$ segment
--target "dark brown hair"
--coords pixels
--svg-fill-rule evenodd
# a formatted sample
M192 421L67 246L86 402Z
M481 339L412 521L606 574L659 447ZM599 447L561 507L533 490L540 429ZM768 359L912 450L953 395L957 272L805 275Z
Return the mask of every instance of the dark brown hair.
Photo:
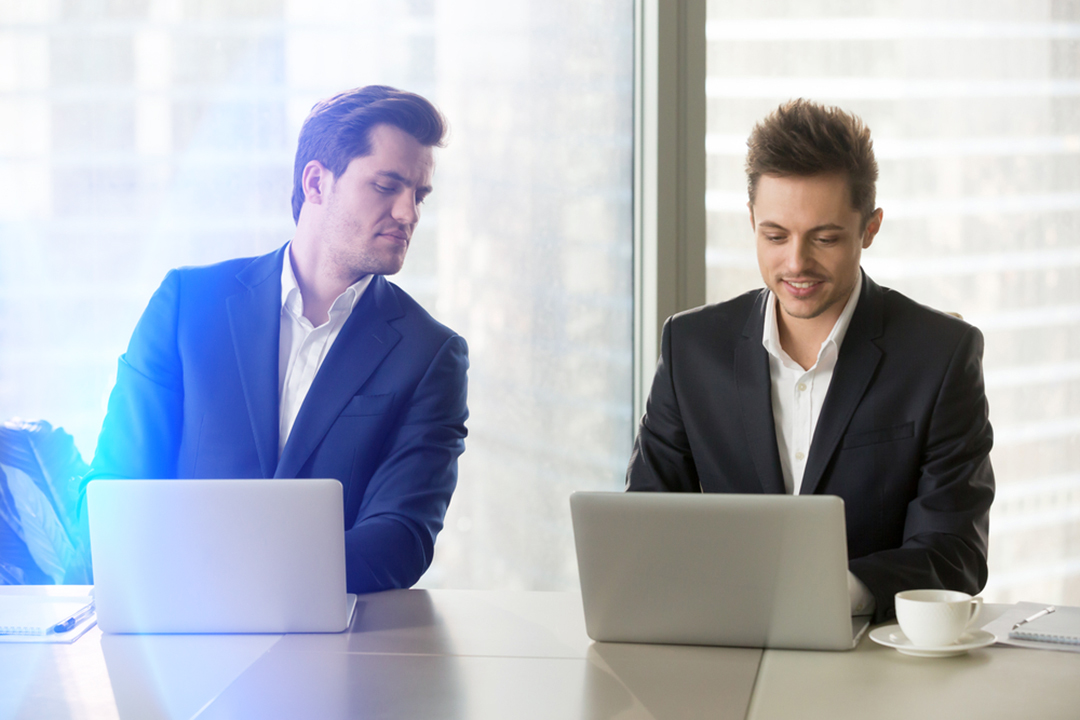
M403 130L425 146L442 147L447 128L445 119L432 103L419 95L389 87L373 85L343 92L316 104L301 127L294 167L294 182L292 201L293 221L298 221L304 198L302 184L303 170L310 161L317 160L338 178L344 173L352 159L371 153L370 132L377 124L388 124Z
M875 210L876 183L878 171L869 130L858 117L835 107L826 107L804 99L796 99L783 104L755 126L749 138L746 164L749 198L753 205L758 179L763 175L786 176L809 176L830 173L842 173L847 176L853 208L860 213L865 226Z

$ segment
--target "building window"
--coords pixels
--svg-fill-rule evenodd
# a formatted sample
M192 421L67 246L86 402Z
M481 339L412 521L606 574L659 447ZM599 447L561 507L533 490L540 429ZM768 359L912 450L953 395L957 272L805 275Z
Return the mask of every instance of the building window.
M43 418L70 431L86 460L91 458L119 355L153 290L169 268L269 252L292 237L290 202L293 154L300 124L315 101L344 89L378 82L411 90L433 99L451 120L450 145L438 153L435 183L403 272L393 279L471 344L469 433L458 486L432 568L422 583L432 587L567 589L577 585L567 497L572 490L621 488L632 437L632 262L633 2L629 0L401 0L375 4L348 0L120 0L106 3L6 2L0 31L0 417Z
M811 4L741 0L712 1L708 10L708 181L707 294L712 303L760 286L747 212L744 172L745 142L754 122L788 99L801 96L858 113L872 129L880 170L877 198L885 217L882 231L864 257L864 268L875 280L932 307L960 313L986 335L984 366L995 438L992 456L999 488L991 515L989 600L1008 602L1033 599L1080 604L1080 277L1080 10L1074 2L1038 1L910 3L903 6L836 0Z

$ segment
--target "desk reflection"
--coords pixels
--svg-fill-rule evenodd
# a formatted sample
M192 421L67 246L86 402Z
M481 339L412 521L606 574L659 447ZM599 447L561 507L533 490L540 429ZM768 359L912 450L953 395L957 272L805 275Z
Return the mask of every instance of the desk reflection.
M623 720L666 718L744 718L762 651L750 649L591 643L584 633L579 599L571 594L392 591L361 597L348 632L337 634L253 635L103 635L101 644L121 720L256 718L266 719L310 717L323 719L432 718L455 720L618 717Z
M360 596L348 633L288 635L281 641L292 651L489 656L524 656L542 658L584 658L590 642L586 635L579 596L570 593L506 592L491 593L459 590L437 590L437 601L429 590L393 590Z
M591 662L579 659L350 654L292 651L275 646L199 715L200 720L218 720L255 716L263 720L309 717L325 720L403 718L452 720L519 719L567 720L602 717L653 718L614 676Z
M618 717L666 718L724 720L741 720L745 718L762 653L761 649L612 643L593 643L588 650L589 663L612 675L635 701L635 711ZM616 717L609 705L593 709L592 717Z
M123 720L186 720L195 716L280 639L282 635L118 635L104 634L101 638L101 645L119 716Z

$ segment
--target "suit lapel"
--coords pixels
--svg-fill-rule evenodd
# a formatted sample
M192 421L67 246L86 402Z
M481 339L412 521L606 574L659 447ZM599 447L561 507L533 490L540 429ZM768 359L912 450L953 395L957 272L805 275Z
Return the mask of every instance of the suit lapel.
M864 272L863 277L863 290L843 343L824 404L815 429L799 494L814 494L826 468L841 440L855 411L867 389L881 359L882 351L873 341L882 335L883 321L883 296L880 288Z
M762 337L765 307L769 294L767 290L763 290L751 311L736 349L735 374L739 402L750 453L763 490L767 493L781 493L785 491L776 438L775 424L772 411L770 370L767 352L762 344Z
M260 465L261 477L272 478L277 462L278 428L279 409L278 402L281 293L280 277L285 246L276 252L257 258L236 276L246 289L228 298L226 302L234 348L240 370L240 376Z
M348 403L401 339L400 334L388 322L405 314L385 277L375 276L349 317L325 358L300 409L277 468L275 477L295 477Z

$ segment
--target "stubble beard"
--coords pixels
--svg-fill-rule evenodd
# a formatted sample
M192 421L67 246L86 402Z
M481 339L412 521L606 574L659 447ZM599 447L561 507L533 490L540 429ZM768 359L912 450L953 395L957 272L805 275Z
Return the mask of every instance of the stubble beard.
M853 283L844 293L827 299L819 306L810 310L809 312L792 312L790 307L786 303L780 302L785 314L792 318L802 320L810 320L819 317L838 305L843 306L849 299L855 287L855 283ZM782 295L773 291L779 300ZM779 279L778 284L782 285L783 281Z
M393 275L399 272L403 266L407 250L407 245L404 251L392 254L372 252L369 248L363 248L350 252L339 252L334 260L336 266L341 270L342 274L352 276L355 281L368 274L379 275Z
M411 238L402 249L387 244L387 239L383 238L376 229L344 225L335 234L339 241L330 244L331 261L342 277L351 278L353 283L366 275L394 275L402 269Z

